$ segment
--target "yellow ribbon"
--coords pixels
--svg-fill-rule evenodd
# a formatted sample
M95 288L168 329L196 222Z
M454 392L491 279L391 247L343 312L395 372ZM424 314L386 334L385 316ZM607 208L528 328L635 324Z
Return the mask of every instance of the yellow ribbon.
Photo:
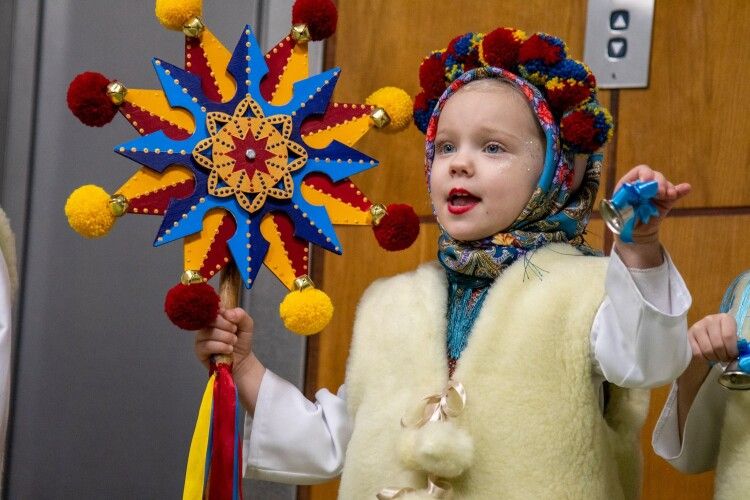
M412 427L419 428L429 422L440 422L445 421L449 418L458 416L464 409L466 402L466 393L462 383L450 380L446 388L442 393L430 395L424 398L425 405L422 412L422 417L415 422L411 423L407 422L402 417L401 422L402 427Z
M431 497L439 499L452 499L452 488L450 484L444 481L442 481L433 476L428 476L427 481L427 489L419 491L424 491ZM402 488L389 487L381 490L376 496L378 500L390 500L400 498L409 493L418 492L415 488L408 487Z
M417 490L413 488L409 487L402 488L392 487L388 487L382 489L376 496L378 500L389 500L396 499L402 497L407 493L417 492Z
M212 374L209 379L202 399L190 448L183 492L183 500L199 500L203 499L206 458L210 429L214 381L216 374Z

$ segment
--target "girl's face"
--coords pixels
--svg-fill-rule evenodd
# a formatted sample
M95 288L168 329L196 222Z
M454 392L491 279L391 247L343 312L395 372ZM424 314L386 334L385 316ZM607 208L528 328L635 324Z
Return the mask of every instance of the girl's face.
M447 100L440 115L435 140L435 150L430 179L430 196L438 221L453 239L464 241L478 240L495 234L505 229L513 223L526 205L535 189L544 164L545 142L537 120L525 99L513 88L501 82L480 80L461 89Z

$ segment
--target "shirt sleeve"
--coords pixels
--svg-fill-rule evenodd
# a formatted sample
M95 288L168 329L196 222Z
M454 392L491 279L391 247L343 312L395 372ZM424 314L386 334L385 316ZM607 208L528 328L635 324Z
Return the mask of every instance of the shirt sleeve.
M633 388L649 388L670 383L680 375L690 362L691 353L687 336L687 312L691 304L691 297L683 280L666 252L661 266L643 270L627 268L614 251L611 256L605 282L606 296L595 317L591 333L591 344L594 355L594 373L619 386Z
M4 454L9 412L11 368L11 343L12 325L11 298L12 294L8 270L4 257L0 256L0 475L2 474L4 463Z
M297 387L267 370L261 382L254 417L246 416L243 454L245 462L245 476L256 479L293 484L313 484L326 481L339 476L343 467L345 453L352 431L352 425L346 409L346 391L343 385L335 395L324 389L317 392L315 403L307 400Z
M687 415L682 442L680 442L677 405L678 386L674 383L653 432L652 445L655 453L671 463L675 468L684 473L698 473L714 469L717 461L722 426L726 404L727 391L720 387L718 379L722 371L720 365L715 365L702 384Z

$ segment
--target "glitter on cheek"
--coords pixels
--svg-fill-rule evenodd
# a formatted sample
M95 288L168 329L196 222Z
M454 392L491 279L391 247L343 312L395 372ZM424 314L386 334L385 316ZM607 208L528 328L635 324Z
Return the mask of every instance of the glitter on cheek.
M540 141L533 139L528 140L524 141L524 147L527 153L535 165L537 165L541 168L543 167L544 159L544 152L543 147L540 147ZM531 171L530 166L526 171Z
M507 155L503 155L504 157L498 159L494 162L494 167L495 165L496 170L503 171L509 169L513 167L513 163L510 159L504 156L508 156Z

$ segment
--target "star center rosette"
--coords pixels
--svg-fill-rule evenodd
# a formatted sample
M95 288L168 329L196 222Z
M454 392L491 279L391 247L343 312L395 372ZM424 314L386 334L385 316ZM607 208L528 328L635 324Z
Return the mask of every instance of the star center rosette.
M162 218L153 246L183 241L183 270L179 282L166 295L165 310L176 326L192 331L211 325L221 304L227 308L236 306L241 285L251 288L262 265L266 265L291 291L279 306L286 328L303 335L320 332L330 320L334 308L326 294L315 287L309 277L309 243L339 254L343 252L334 228L336 224L371 225L380 244L389 251L406 248L418 237L419 219L409 205L372 203L349 178L379 163L352 146L373 127L387 132L402 130L410 124L412 103L406 92L389 86L375 92L362 104L336 103L331 99L341 71L337 68L309 76L307 42L328 37L335 29L336 11L330 0L298 0L293 7L291 33L264 55L249 25L245 27L233 51L227 50L202 22L200 1L157 0L156 16L166 27L185 32L185 61L183 69L158 58L151 60L161 89L134 89L94 72L81 73L71 83L67 96L69 108L85 125L104 126L119 112L142 136L114 147L117 153L140 164L141 168L111 195L98 186L86 185L74 191L64 207L71 227L88 238L106 235L118 217L128 214L156 215ZM188 462L184 498L241 498L241 408L231 376L231 357L213 359ZM221 273L220 297L207 281Z
M290 200L294 192L292 173L304 167L308 159L307 150L290 139L293 127L290 115L276 115L266 118L261 107L248 96L240 102L232 116L219 112L208 113L206 118L210 137L199 142L193 150L193 158L200 165L209 170L208 191L210 195L221 197L235 196L237 201L244 210L251 214L261 209L268 197L280 200ZM213 160L204 154L210 150ZM245 116L249 110L252 117Z

